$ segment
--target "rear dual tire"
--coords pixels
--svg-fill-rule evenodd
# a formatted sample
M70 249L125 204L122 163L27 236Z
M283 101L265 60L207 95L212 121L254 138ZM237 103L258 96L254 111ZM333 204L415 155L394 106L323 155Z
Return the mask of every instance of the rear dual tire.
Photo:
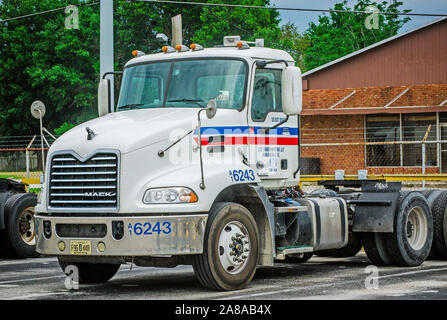
M304 263L311 259L313 256L313 252L306 252L308 253L296 254L291 254L286 256L285 260L281 261L287 263L300 264Z
M431 209L433 217L433 242L432 247L429 258L434 259L447 260L447 191L442 191L438 190L434 191L432 190L427 196L427 200Z
M427 258L431 249L433 237L433 217L427 201L421 193L417 192L401 192L401 196L398 203L394 219L394 233L365 233L363 236L363 242L366 254L371 261L377 265L390 265L412 267L421 265Z
M317 250L316 255L324 257L332 257L343 258L356 256L360 251L362 247L362 239L360 233L349 232L347 245L345 247L338 249L333 249L318 251Z

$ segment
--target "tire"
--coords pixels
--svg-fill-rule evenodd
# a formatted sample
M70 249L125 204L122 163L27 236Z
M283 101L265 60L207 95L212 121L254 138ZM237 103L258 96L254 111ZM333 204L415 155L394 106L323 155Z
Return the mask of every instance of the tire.
M120 266L119 264L99 264L87 263L69 262L62 259L58 257L59 264L63 272L65 273L66 267L72 265L78 268L79 276L78 282L81 284L89 284L104 283L111 279L119 270Z
M322 257L335 257L336 254L335 249L327 249L329 250L325 250L317 251L316 250L315 255Z
M388 266L393 264L393 263L388 253L385 241L385 235L382 233L373 233L369 232L367 233L363 233L362 238L363 245L365 252L369 259L374 265L379 266Z
M430 206L432 212L433 218L433 243L429 258L436 259L447 260L447 191L438 191L440 192L434 193L428 198L428 202Z
M390 233L384 234L387 251L393 264L399 266L412 267L421 265L427 258L431 249L433 238L433 217L428 203L425 197L420 192L411 192L409 193L402 193L395 216L394 223L394 232Z
M348 242L346 246L342 248L338 249L334 249L318 251L316 254L319 256L326 257L340 257L338 258L352 257L356 255L361 250L362 246L362 242L360 234L351 232L349 232L348 238Z
M427 200L428 200L430 196L431 196L433 192L438 191L435 189L427 189L419 191Z
M35 250L36 246L34 216L34 207L37 203L37 195L30 193L14 194L7 200L4 207L5 221L6 228L2 232L0 236L1 242L0 252L4 257L17 258L29 258L38 256L38 254Z
M293 254L286 256L285 260L284 260L281 262L288 263L292 263L299 264L304 263L311 259L313 255L313 253L311 252L305 252L307 253L303 253L301 257L300 256L299 254Z
M193 268L196 275L201 284L206 288L212 290L238 290L246 287L253 277L255 273L259 255L258 246L259 242L257 225L252 215L246 208L239 204L228 202L222 202L214 205L210 212L206 228L205 229L203 254L193 256ZM237 258L241 261L232 260Z

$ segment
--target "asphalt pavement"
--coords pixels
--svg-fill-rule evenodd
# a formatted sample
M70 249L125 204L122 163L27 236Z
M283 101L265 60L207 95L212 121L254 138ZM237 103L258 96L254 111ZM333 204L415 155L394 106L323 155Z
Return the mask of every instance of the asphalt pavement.
M128 265L122 265L118 273L108 283L97 285L81 285L76 289L67 290L67 278L60 268L56 258L39 258L18 260L0 259L0 300L129 300L168 300L172 301L189 300L283 300L318 299L355 300L399 299L409 300L434 299L447 299L447 261L426 261L422 266L413 268L391 267L373 267L363 252L352 258L331 258L315 256L303 264L278 263L271 267L259 267L250 285L242 290L231 292L214 292L202 288L195 276L191 266L178 266L174 268L147 268Z

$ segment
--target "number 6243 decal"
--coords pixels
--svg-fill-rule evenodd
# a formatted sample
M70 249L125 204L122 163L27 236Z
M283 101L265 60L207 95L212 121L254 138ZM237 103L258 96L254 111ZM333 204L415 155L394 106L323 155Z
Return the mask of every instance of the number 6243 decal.
M255 181L256 177L253 169L247 169L245 170L229 170L229 175L231 179L231 181L236 182L246 182Z
M167 222L157 222L153 224L149 223L150 222L142 223L129 223L128 228L129 234L138 236L142 235L163 234L170 234L172 231L172 227L171 223L166 221Z

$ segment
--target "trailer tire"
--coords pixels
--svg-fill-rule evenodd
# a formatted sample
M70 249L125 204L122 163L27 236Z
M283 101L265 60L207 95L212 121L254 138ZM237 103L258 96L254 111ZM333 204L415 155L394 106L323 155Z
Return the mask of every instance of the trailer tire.
M204 240L203 253L199 255L194 255L192 261L194 271L201 284L206 288L212 290L237 290L246 287L253 277L255 273L259 255L258 248L259 241L257 225L251 213L243 206L236 203L226 202L222 202L214 205L211 209L205 230Z
M433 243L429 258L433 259L440 259L444 260L447 259L447 191L441 191L428 198L429 205L432 211L433 219Z
M387 250L394 265L409 267L420 266L427 258L431 249L433 238L433 217L428 203L425 197L419 192L411 192L409 193L402 193L397 209L394 220L394 232L385 234L385 241L387 246Z
M5 228L0 235L1 242L0 251L2 256L12 258L29 258L39 256L35 249L36 247L34 220L34 207L37 203L37 195L30 193L13 194L6 202L4 208Z
M305 252L307 253L303 253L301 257L300 256L299 254L295 254L287 255L286 258L281 262L288 263L292 263L299 264L304 263L311 259L313 257L313 253L311 252Z
M381 233L375 233L370 232L362 234L362 240L364 249L367 256L372 263L377 266L387 266L392 265L392 261L387 251L385 240L385 235Z
M111 279L118 271L120 267L120 264L105 264L97 263L99 264L89 263L69 262L62 259L58 258L59 265L64 273L68 276L67 272L70 271L66 268L71 265L76 267L78 271L78 282L81 284L87 284L104 283Z

